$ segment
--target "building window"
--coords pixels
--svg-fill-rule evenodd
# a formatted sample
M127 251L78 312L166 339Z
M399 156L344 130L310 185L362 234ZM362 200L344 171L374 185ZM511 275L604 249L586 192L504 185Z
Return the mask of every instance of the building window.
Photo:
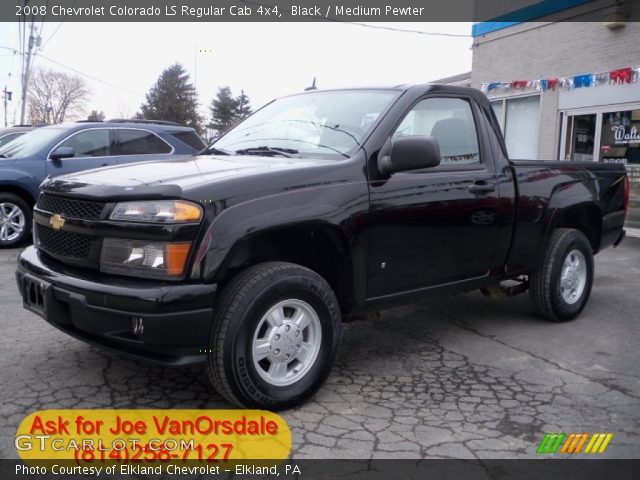
M640 229L640 109L602 113L602 120L601 139L599 153L599 160L605 163L620 163L626 166L630 181L630 206L625 224L629 228Z
M583 115L575 115L568 117L567 122L568 135L566 135L566 151L565 160L578 161L594 161L594 151L596 132L596 124L597 120L595 114L585 114Z
M539 133L539 121L540 99L539 95L502 99L491 102L493 108L504 135L508 153L511 158L518 159L538 159Z
M640 232L640 104L628 104L623 107L604 106L591 109L578 109L563 111L563 136L561 140L561 158L573 161L599 161L605 163L615 163L625 165L630 179L630 203L626 221L626 227Z
M498 121L501 130L504 136L504 100L498 100L500 101L495 101L491 102L493 109Z

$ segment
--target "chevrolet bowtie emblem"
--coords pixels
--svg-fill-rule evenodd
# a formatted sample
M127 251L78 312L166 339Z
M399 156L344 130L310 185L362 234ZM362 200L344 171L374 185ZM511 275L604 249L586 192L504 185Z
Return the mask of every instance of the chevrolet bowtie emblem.
M51 227L55 230L61 230L65 223L65 219L60 215L58 214L54 214L54 215L50 217L49 223Z

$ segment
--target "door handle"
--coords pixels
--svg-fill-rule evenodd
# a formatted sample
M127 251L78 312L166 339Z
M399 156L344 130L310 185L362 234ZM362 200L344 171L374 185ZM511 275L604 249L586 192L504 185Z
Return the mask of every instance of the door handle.
M470 192L475 194L488 193L495 191L495 187L493 184L489 184L483 180L478 180L469 185L468 189Z

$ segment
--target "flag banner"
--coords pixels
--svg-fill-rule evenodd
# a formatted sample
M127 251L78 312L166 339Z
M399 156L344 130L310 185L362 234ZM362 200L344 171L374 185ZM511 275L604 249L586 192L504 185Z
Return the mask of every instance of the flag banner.
M545 78L529 80L516 80L485 83L481 84L481 90L485 93L497 90L520 90L531 89L544 92L557 89L564 90L570 90L580 88L596 87L603 85L618 85L636 83L640 80L640 66L635 67L627 67L604 72L589 73L555 78Z

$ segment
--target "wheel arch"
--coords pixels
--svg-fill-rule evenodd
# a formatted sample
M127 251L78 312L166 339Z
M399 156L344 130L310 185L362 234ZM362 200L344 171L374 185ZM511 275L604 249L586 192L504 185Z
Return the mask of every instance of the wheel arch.
M584 202L577 204L573 204L565 208L557 208L549 226L547 233L547 239L553 230L559 228L571 228L581 231L588 239L595 255L599 250L602 232L602 213L600 207L592 202Z
M306 222L297 224L261 230L236 241L220 264L212 279L223 286L240 272L256 264L271 261L280 261L298 264L310 269L324 278L334 291L343 313L349 312L353 304L353 269L350 248L345 234L336 226L323 222Z
M35 206L36 200L30 192L26 189L22 187L12 184L0 184L0 193L8 193L16 195L21 198L32 208Z

